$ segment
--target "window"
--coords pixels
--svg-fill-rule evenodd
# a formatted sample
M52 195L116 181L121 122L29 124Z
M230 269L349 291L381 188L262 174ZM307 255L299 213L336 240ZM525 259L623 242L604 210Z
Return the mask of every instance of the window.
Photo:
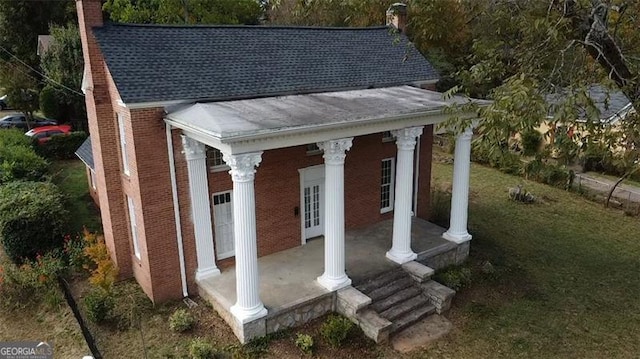
M316 143L311 143L313 144L307 144L306 147L306 154L309 155L315 155L320 154L323 152L318 146Z
M128 206L129 212L129 216L131 229L131 233L135 256L139 259L141 258L140 253L138 240L137 229L135 210L135 207L132 199L128 195L127 197Z
M224 161L223 156L220 150L207 146L206 147L206 157L207 165L211 171L221 171L229 169L229 168Z
M394 158L382 159L381 172L381 201L380 203L381 213L385 213L393 210L394 198L395 160Z
M122 158L123 171L126 175L130 175L129 167L127 149L126 143L126 139L124 125L124 121L122 116L119 112L117 115L120 141L121 154Z
M90 179L91 187L95 190L97 187L95 173L93 170L90 170Z
M394 141L394 137L391 131L384 131L382 135L382 142L390 142Z

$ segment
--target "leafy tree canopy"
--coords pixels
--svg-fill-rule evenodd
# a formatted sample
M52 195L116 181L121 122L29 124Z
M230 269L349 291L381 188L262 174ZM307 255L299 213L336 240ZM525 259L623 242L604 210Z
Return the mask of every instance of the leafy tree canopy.
M115 22L136 23L175 24L258 24L261 20L263 11L260 3L255 0L107 0L103 7L109 14L110 19Z

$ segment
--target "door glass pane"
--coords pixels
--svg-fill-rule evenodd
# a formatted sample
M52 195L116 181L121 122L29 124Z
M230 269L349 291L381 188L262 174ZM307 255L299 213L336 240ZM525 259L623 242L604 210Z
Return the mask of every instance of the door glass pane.
M319 185L315 185L314 187L313 185L313 217L314 221L313 225L317 227L320 223L320 212L319 203L320 205L319 198Z
M311 226L311 197L310 188L305 186L304 191L304 212L305 224L305 228L310 228Z

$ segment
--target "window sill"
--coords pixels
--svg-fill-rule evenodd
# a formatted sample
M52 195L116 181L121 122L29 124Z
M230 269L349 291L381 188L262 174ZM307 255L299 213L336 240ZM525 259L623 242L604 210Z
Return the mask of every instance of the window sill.
M218 172L229 171L231 168L229 166L225 165L218 165L220 166L215 166L209 167L209 171L212 172Z
M388 213L393 211L393 207L387 207L389 208L384 208L380 209L380 213L383 214Z

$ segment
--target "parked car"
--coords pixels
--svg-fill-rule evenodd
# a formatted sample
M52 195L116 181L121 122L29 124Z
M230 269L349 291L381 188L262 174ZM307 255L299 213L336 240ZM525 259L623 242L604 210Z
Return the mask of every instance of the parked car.
M0 119L0 128L17 128L25 130L29 128L24 114L17 113L5 116ZM31 128L53 125L57 125L57 121L40 117L34 116L34 118L31 122Z
M32 129L25 133L25 135L34 138L38 140L38 144L43 144L50 140L52 136L61 135L68 135L71 131L71 126L67 125L54 125L50 126L43 126Z
M0 97L0 110L4 110L7 109L7 95L4 95Z

